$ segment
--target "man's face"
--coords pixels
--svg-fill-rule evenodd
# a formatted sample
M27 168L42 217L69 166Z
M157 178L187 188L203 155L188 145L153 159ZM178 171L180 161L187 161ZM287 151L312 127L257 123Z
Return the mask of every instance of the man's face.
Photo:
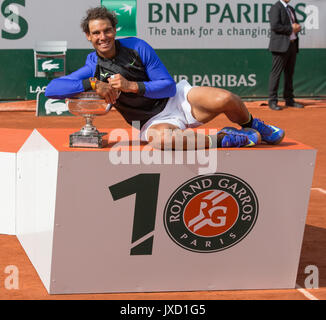
M289 0L283 0L285 3L289 3L291 1Z
M107 58L111 58L115 56L115 43L116 29L112 27L110 20L91 20L89 23L89 33L86 34L88 40L91 41L93 46L96 50L100 56Z

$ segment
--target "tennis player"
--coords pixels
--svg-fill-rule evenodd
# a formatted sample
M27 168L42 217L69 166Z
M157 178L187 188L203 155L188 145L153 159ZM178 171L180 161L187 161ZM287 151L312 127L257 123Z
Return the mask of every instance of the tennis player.
M94 90L117 109L127 122L132 125L138 124L141 140L151 143L154 147L165 149L167 140L171 149L188 149L226 147L239 147L254 146L262 141L269 144L277 144L281 142L285 134L284 130L267 124L251 115L239 97L231 92L219 88L207 87L192 87L187 81L183 80L176 84L152 47L144 41L136 37L132 37L116 40L116 32L117 19L115 14L103 7L90 8L82 21L81 26L87 38L92 44L95 51L89 54L83 67L69 75L52 80L47 87L45 96L60 99L73 96L83 91ZM198 127L210 121L223 112L231 122L239 125L241 129L229 127L224 128L214 135L203 135L192 131L189 135L190 128Z

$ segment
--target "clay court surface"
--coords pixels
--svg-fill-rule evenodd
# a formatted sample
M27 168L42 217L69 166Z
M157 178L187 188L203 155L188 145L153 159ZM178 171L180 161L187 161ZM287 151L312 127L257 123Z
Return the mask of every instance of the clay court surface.
M298 288L287 290L214 291L192 292L146 293L110 294L49 295L46 290L16 237L5 235L0 235L0 299L16 300L21 299L97 299L120 300L219 300L254 300L259 299L276 300L312 300L317 299L322 300L326 299L326 163L325 129L326 121L326 100L311 100L297 99L306 106L304 110L285 108L281 111L273 111L265 106L261 106L262 101L250 102L245 103L253 115L265 121L285 129L287 138L295 140L317 149L317 155L316 164L312 186L301 255L297 279ZM74 128L79 130L83 125L83 119L76 117L35 117L35 101L0 103L0 128L18 128L23 129L46 128ZM127 128L128 126L116 111L111 111L107 115L96 118L95 125L99 128ZM7 265L14 265L18 267L19 273L19 290L5 290L4 282L7 275L4 271ZM310 265L315 265L319 271L319 289L305 289L305 279L309 276L305 272L305 268ZM205 126L209 128L220 128L231 125L225 116L221 116ZM282 166L282 163L275 163L276 166ZM1 137L1 141L5 141L5 137Z

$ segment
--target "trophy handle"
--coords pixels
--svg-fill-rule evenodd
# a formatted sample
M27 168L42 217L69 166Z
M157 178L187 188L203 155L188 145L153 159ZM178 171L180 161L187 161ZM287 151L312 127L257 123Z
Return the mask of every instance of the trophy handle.
M107 106L105 111L108 112L111 108L113 106L109 103Z

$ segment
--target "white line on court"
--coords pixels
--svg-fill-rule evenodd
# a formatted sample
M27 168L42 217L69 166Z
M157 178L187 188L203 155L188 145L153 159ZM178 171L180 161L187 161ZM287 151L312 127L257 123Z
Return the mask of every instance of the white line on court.
M306 290L301 287L297 284L296 285L296 289L307 298L310 300L320 300L317 298ZM324 194L326 194L326 190L321 188L311 188L311 191L316 191L320 192Z
M296 285L296 289L301 293L307 298L310 300L320 300L317 298L306 290L301 287L297 284Z
M326 190L321 188L311 188L312 191L318 191L324 194L326 194Z

